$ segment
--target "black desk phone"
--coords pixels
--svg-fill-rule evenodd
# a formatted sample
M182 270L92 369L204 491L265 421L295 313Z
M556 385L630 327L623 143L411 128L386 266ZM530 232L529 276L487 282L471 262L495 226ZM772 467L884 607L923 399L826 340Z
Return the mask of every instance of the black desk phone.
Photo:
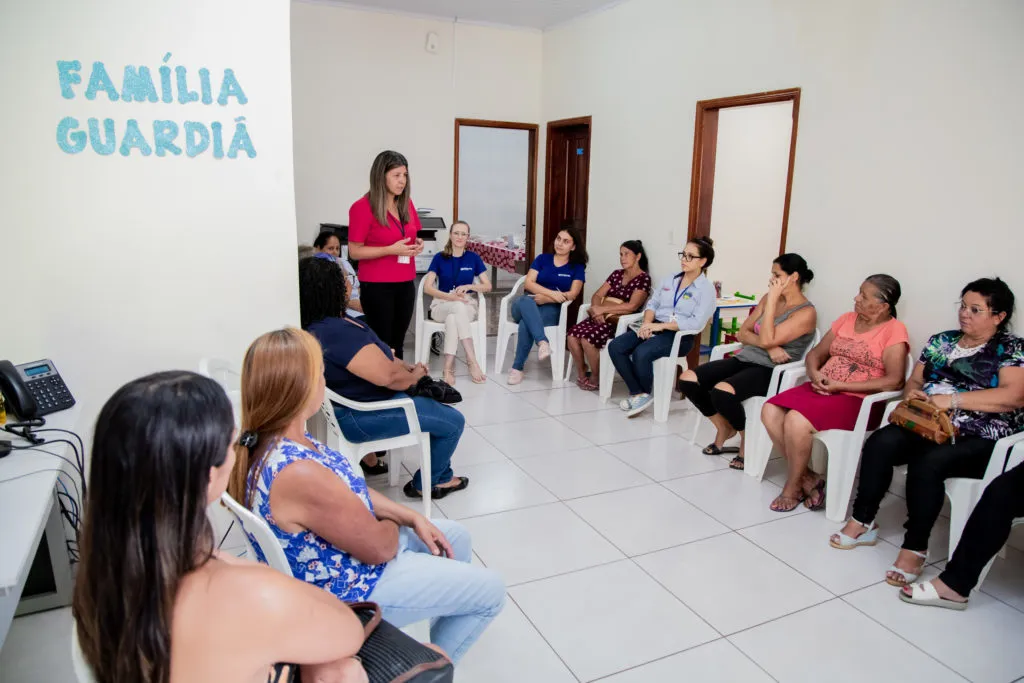
M52 361L45 359L16 366L9 361L0 360L0 387L7 404L7 409L17 414L20 420L29 420L70 408L76 403Z

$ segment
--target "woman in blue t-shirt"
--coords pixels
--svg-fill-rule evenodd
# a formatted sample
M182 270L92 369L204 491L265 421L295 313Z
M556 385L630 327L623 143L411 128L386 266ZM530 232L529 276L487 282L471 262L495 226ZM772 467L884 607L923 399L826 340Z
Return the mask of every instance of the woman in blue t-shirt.
M585 267L588 261L588 256L575 228L567 225L556 234L553 253L544 253L535 258L526 277L525 294L514 301L511 308L512 319L519 324L516 353L507 381L510 386L522 382L525 362L534 344L538 346L538 358L542 361L547 359L552 352L543 327L556 325L559 321L561 304L574 299L580 295L585 281Z
M429 315L433 320L445 323L444 351L445 359L443 380L454 387L455 381L454 365L457 345L461 341L466 353L466 359L472 379L476 383L486 382L476 358L470 324L478 317L478 298L470 296L470 292L477 292L481 296L492 289L486 272L487 268L478 254L465 250L471 227L465 221L457 221L451 227L448 241L442 252L434 255L424 279L424 292L432 298ZM473 284L478 276L480 284Z

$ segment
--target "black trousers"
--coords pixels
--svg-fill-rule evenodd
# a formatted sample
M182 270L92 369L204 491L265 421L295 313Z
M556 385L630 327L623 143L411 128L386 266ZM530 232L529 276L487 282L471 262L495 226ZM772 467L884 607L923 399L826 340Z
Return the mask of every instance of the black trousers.
M944 583L962 596L967 597L976 585L984 567L1007 541L1011 530L1011 523L1014 518L1024 517L1024 463L997 477L985 490L981 499L969 518L957 547L944 570L939 577Z
M944 502L944 481L948 478L982 478L995 444L992 440L971 436L958 436L955 445L949 442L939 446L897 425L888 425L874 432L864 445L861 460L860 479L853 509L853 518L866 526L873 521L883 498L891 483L894 466L908 465L906 488L908 518L905 524L906 532L902 548L923 553L927 549L930 533Z
M682 392L707 418L720 413L736 431L745 431L746 417L741 402L753 396L762 396L766 395L774 368L743 361L734 357L706 363L694 369L698 382L681 381L679 385ZM726 382L735 389L735 394L713 388L720 382Z
M387 283L361 282L361 303L363 307L366 322L382 341L394 350L396 357L404 358L403 351L405 336L413 315L415 304L416 287L413 281Z

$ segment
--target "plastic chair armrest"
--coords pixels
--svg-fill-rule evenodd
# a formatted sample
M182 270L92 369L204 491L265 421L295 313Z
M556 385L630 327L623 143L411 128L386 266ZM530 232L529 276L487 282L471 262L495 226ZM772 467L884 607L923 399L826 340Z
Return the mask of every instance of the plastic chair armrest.
M404 411L410 433L421 433L421 429L413 400L409 397L404 398L370 402L360 402L351 400L341 396L329 389L325 389L325 397L332 402L360 412L371 412L399 408Z
M902 397L902 391L887 391L868 395L863 399L853 431L862 435L866 433L869 419L873 408L875 404L891 401Z
M616 326L615 335L617 336L626 332L629 327L629 325L638 320L642 320L643 316L642 311L637 313L627 314L621 315Z
M742 348L743 344L739 342L724 344L719 344L714 346L711 351L709 362L723 359L726 354L736 352Z
M577 319L577 323L585 321L588 317L587 313L591 306L591 304L581 304L581 305L578 311Z
M499 309L499 321L508 320L510 301L517 295L519 291L524 285L526 280L525 275L518 280L507 295L501 299Z
M983 480L983 487L987 487L995 478L1024 461L1024 448L1017 445L1024 441L1024 431L999 439L996 443L990 458Z
M804 361L798 360L780 364L774 366L768 389L766 396L770 397L775 395L779 392L783 377L786 372L797 371L804 367ZM715 349L719 348L716 345Z

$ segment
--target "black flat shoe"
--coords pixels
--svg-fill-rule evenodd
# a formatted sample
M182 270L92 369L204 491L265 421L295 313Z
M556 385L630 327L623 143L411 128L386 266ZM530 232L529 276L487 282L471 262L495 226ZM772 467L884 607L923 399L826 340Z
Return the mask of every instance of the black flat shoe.
M460 481L456 486L437 487L432 487L431 496L435 500L443 498L454 492L463 490L469 486L469 478L464 476L455 478ZM422 499L422 493L414 487L412 479L403 486L403 492L407 497L415 499Z
M385 474L389 472L389 466L378 457L378 463L373 466L368 466L360 460L360 466L365 476L375 476Z

